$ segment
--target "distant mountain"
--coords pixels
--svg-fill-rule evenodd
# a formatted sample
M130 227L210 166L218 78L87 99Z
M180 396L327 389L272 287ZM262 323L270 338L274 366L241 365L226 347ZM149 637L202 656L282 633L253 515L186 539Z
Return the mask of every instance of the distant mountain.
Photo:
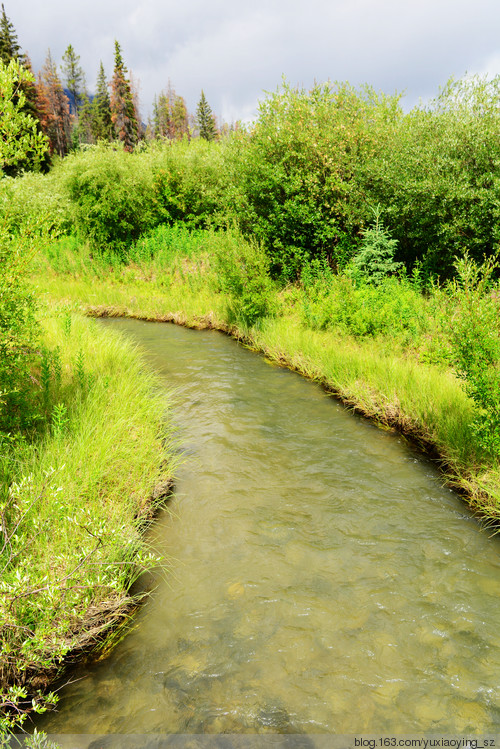
M69 99L70 109L70 114L74 115L77 111L76 103L75 98L71 91L67 88L63 88L64 92L68 98ZM94 98L94 94L88 94L89 100L92 102Z

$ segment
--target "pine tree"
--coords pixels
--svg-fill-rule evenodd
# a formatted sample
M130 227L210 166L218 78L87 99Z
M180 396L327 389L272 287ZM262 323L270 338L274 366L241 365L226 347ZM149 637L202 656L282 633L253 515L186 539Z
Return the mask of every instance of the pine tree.
M217 137L217 131L215 122L215 118L202 90L201 92L201 96L196 113L196 122L198 126L200 138L201 137L209 141L215 140Z
M115 60L114 71L111 86L111 117L116 137L122 142L126 151L132 151L138 140L138 126L130 83L126 76L127 70L123 61L119 44L115 40Z
M64 91L58 75L56 66L49 51L44 65L39 73L37 91L38 96L37 107L43 131L49 139L51 154L55 152L62 157L68 152L71 142L71 122L69 110L69 101Z
M100 140L108 141L112 139L113 127L111 116L110 99L108 91L108 86L103 65L101 60L97 81L96 93L92 102L91 121L91 129L93 137L96 142Z
M12 58L16 60L20 58L20 46L17 41L17 35L11 22L6 15L4 6L2 3L2 12L0 18L0 60L7 66Z
M80 65L80 58L76 53L71 44L69 44L62 58L63 62L61 69L63 74L63 78L74 102L75 112L78 113L78 111L83 104L86 94L87 96L84 71Z

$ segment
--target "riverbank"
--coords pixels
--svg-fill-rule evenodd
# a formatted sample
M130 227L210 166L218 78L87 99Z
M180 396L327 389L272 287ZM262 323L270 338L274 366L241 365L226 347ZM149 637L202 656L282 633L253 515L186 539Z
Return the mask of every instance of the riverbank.
M54 303L68 304L90 316L127 316L146 320L169 321L195 328L214 328L226 332L262 353L270 360L320 382L352 409L376 421L384 428L394 428L435 459L447 484L460 491L467 503L483 522L496 527L499 518L500 474L497 460L492 460L480 449L473 428L475 405L464 391L463 384L446 362L424 360L421 352L387 336L366 336L362 339L337 331L312 329L304 323L304 300L299 290L284 289L273 302L279 313L258 320L253 326L234 319L234 299L208 281L209 260L202 253L196 262L191 261L172 267L171 273L158 273L151 263L135 264L93 273L93 278L81 264L75 269L75 258L64 273L52 270L46 273L40 289Z
M3 494L1 507L0 562L0 637L2 645L0 659L0 731L19 724L33 708L40 710L55 702L57 697L46 690L69 662L83 655L102 653L116 641L140 598L128 592L141 572L161 562L142 539L145 525L168 491L176 462L168 424L168 403L156 388L156 381L133 346L118 335L63 307L41 307L39 314L42 347L41 366L32 376L40 395L37 431L2 451Z

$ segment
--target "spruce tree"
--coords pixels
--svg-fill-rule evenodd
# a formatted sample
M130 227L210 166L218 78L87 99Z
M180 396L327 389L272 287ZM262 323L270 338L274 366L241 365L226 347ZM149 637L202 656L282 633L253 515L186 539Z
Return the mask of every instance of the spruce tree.
M96 142L100 140L111 141L113 134L113 126L111 116L110 99L108 91L108 86L102 61L101 61L97 80L96 93L92 102L91 119L91 129L93 137Z
M209 141L215 140L217 137L217 131L215 123L215 118L202 90L201 92L201 96L196 113L196 122L198 126L200 138L201 137Z
M6 15L4 6L2 3L2 12L0 18L0 60L7 66L11 59L20 59L20 46L17 41L17 35L11 22Z
M86 94L85 75L80 63L80 58L76 53L72 45L69 44L62 58L63 64L61 68L66 85L70 93L74 103L76 114L79 110L83 104Z
M126 76L127 70L124 64L119 43L115 40L115 60L113 77L111 83L111 117L116 137L123 143L125 151L132 151L138 140L138 125L130 83Z

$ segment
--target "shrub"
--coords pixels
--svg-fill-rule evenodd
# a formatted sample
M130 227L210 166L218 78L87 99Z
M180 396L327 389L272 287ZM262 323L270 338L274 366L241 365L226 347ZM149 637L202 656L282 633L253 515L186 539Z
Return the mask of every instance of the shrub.
M312 258L325 256L336 266L344 264L346 254L351 255L367 212L366 198L359 188L357 177L361 164L384 149L385 133L391 123L400 117L399 98L379 95L367 87L359 91L346 84L315 85L310 91L293 88L285 84L260 104L258 121L249 132L236 133L230 150L242 198L239 210L239 225L246 234L254 233L270 256L272 273L292 280L299 275L301 267Z
M158 223L164 217L156 201L152 183L152 172L149 160L141 153L131 154L105 146L100 146L75 155L68 166L67 189L71 204L75 227L82 237L87 240L92 248L98 250L111 250L122 255L126 255L126 248L138 238L140 234Z
M462 255L464 246L476 262L481 262L484 255L492 254L500 239L499 177L500 155L500 113L499 108L500 76L490 80L475 76L456 81L452 79L428 106L418 106L397 121L387 133L387 152L381 151L373 160L360 164L360 187L372 202L380 202L385 209L386 222L399 246L397 258L409 267L418 259L422 260L424 276L448 277L454 273L454 258Z
M396 338L403 344L416 341L429 324L423 297L407 278L386 277L377 284L356 282L349 276L344 274L333 275L328 283L323 278L304 290L303 312L302 316L305 324L316 329L339 329L357 337L382 335Z
M212 233L208 246L212 253L217 287L228 295L228 309L229 321L251 326L261 319L274 313L275 290L269 275L269 261L262 247L253 239L245 240L238 231L234 229L224 232Z
M190 142L186 140L174 143L156 144L152 150L155 196L166 217L175 221L183 221L189 228L205 228L209 226L225 226L234 216L232 193L234 188L226 160L225 143L209 142L201 138Z
M466 253L463 258L456 260L457 279L449 287L456 310L451 322L450 332L457 371L464 381L467 394L473 399L477 407L473 427L481 447L497 461L500 454L500 286L493 281L494 272L500 267L496 257L488 258L482 266L477 265Z
M37 355L36 348L38 337L34 314L36 305L34 295L26 280L33 250L30 238L15 239L10 236L3 225L0 229L0 425L0 431L13 437L15 432L30 425L35 415L33 410L31 370Z

